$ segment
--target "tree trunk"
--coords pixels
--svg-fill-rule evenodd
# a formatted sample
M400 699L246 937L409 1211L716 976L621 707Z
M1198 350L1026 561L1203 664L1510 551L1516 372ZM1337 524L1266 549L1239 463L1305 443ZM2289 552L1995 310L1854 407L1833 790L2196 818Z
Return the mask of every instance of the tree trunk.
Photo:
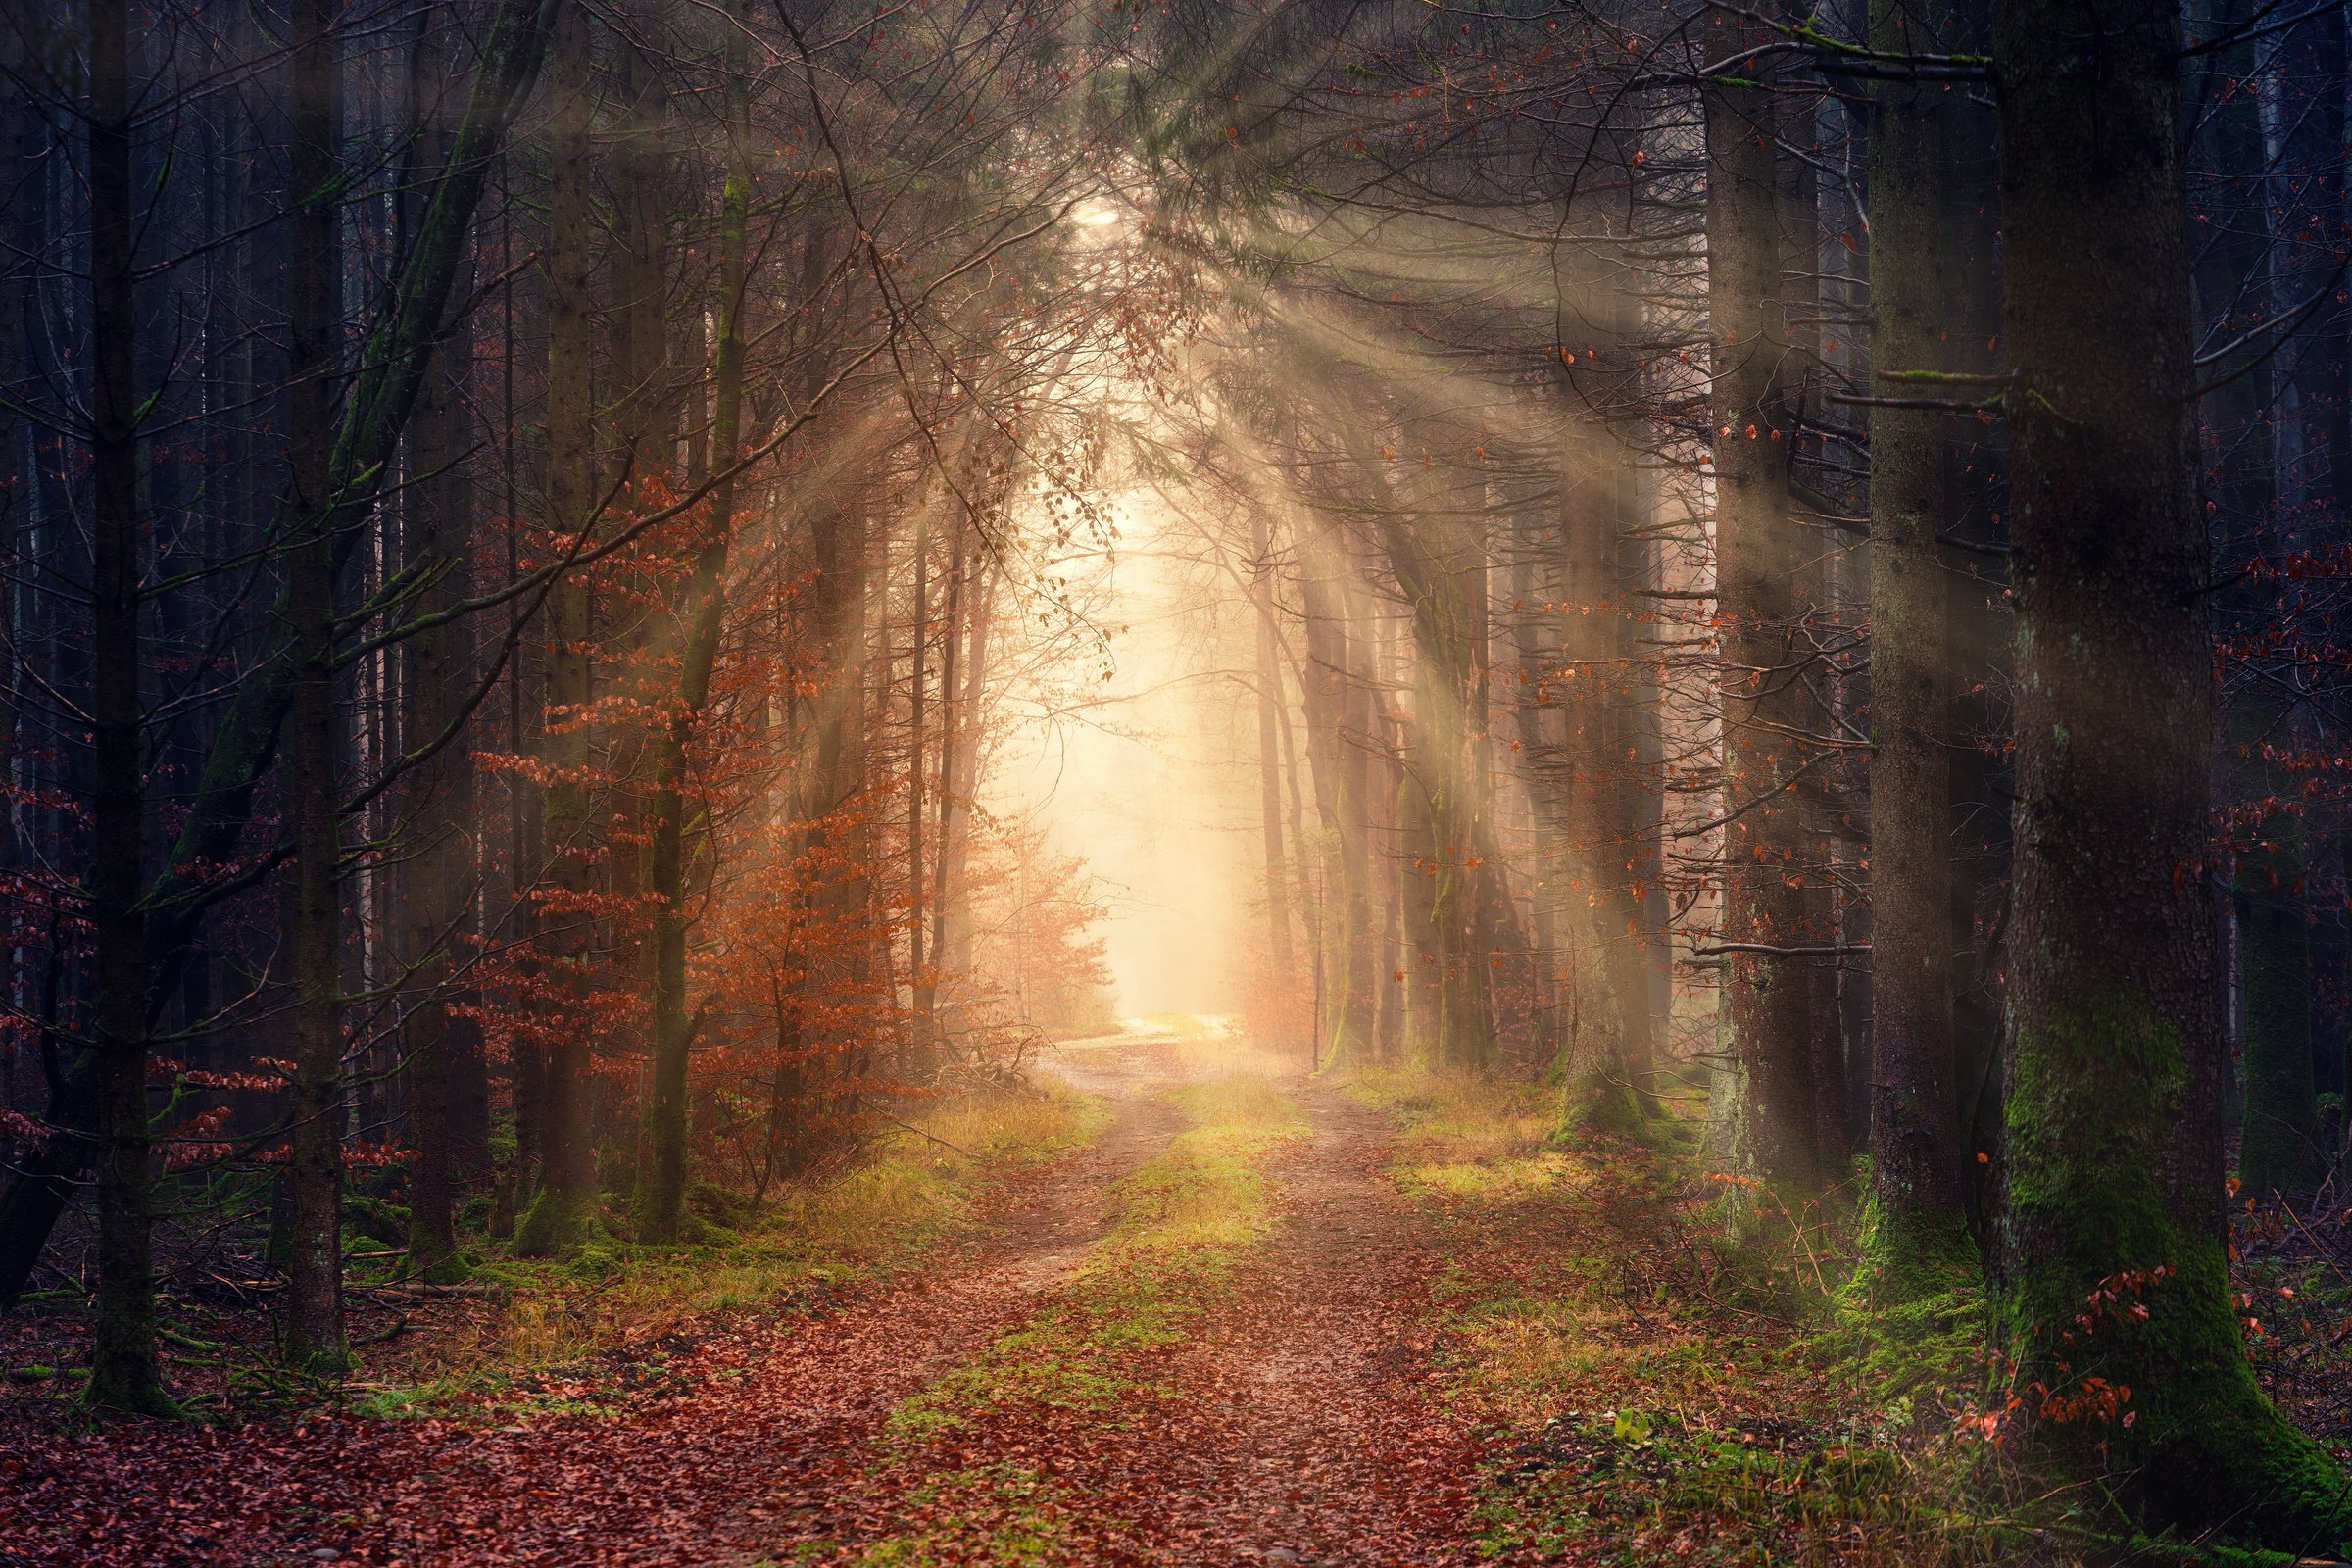
M726 604L725 573L734 518L736 483L728 477L719 481L710 500L708 531L697 555L689 593L679 684L661 737L652 806L651 892L656 902L653 1091L648 1114L654 1177L644 1209L649 1240L673 1240L681 1223L687 1172L689 1021L686 1005L685 817L689 748L707 706ZM743 316L746 283L746 237L750 179L739 89L732 89L728 124L731 152L720 211L718 311L711 460L720 473L734 466L739 449L744 358Z
M137 491L139 397L134 381L134 224L131 160L132 99L129 77L129 10L122 0L95 0L90 10L89 108L90 294L93 510L93 718L95 780L88 891L98 983L96 1011L99 1254L89 1402L116 1409L168 1414L173 1406L161 1386L155 1348L150 1231L149 1039L144 977L142 701L143 648L139 588L148 538Z
M1318 551L1307 564L1303 580L1306 656L1303 679L1315 798L1325 833L1323 885L1335 918L1326 935L1324 958L1329 989L1319 1059L1328 1065L1353 1061L1368 1048L1368 968L1365 963L1368 916L1362 883L1364 864L1359 845L1361 812L1350 782L1356 777L1349 764L1348 719L1355 706L1351 699L1344 580L1326 551Z
M1259 785L1260 831L1268 943L1266 965L1272 982L1267 1003L1286 997L1295 976L1288 868L1284 838L1278 723L1284 699L1276 643L1275 576L1265 514L1253 507L1250 516L1251 537L1250 593L1254 614L1255 699ZM1286 1048L1298 1044L1287 1035L1271 1043Z
M1657 1062L1671 1001L1671 957L1663 904L1663 772L1659 713L1661 691L1654 669L1637 653L1642 632L1641 593L1655 587L1655 550L1647 532L1654 511L1652 486L1630 457L1652 438L1619 408L1614 556L1614 687L1610 731L1614 750L1609 810L1611 897L1616 901L1616 929L1612 933L1613 989L1623 1001L1624 1069L1644 1113L1655 1114ZM1641 386L1640 343L1645 330L1632 278L1621 270L1613 279L1614 332L1608 344L1609 362L1619 374L1619 402L1632 401ZM1629 215L1624 233L1629 242L1636 234ZM1659 984L1662 962L1669 980Z
M403 914L403 961L420 990L407 1028L410 1128L417 1155L409 1182L411 1268L432 1279L447 1275L456 1252L458 1055L466 1024L452 1014L450 945L470 902L468 758L454 744L410 773L408 816L420 842L410 863ZM465 598L470 585L464 524L465 489L455 469L463 460L464 368L455 342L443 345L421 386L411 428L412 516L411 559L438 573L420 603L427 613L447 612ZM464 625L455 623L415 633L404 646L403 726L410 748L436 745L465 700L472 666ZM419 41L412 69L411 103L420 108L437 100L447 69L433 6L418 11ZM454 135L438 119L419 126L420 150L435 168L445 164Z
M1539 761L1553 775L1545 792L1568 860L1565 886L1558 890L1563 941L1575 978L1582 1093L1591 1091L1592 1113L1623 1131L1639 1120L1648 1090L1652 1034L1642 912L1634 891L1641 831L1631 818L1641 802L1627 669L1630 603L1623 560L1629 487L1639 484L1626 450L1611 433L1637 369L1630 350L1620 345L1615 269L1596 247L1611 243L1604 235L1578 249L1565 315L1573 323L1566 333L1556 592L1561 613L1557 667L1558 751Z
M339 322L337 147L341 115L340 51L330 0L300 0L293 18L290 189L286 279L290 349L287 410L294 525L288 574L294 670L285 785L293 839L291 962L294 1076L289 1146L290 1242L288 1349L296 1364L324 1375L340 1374L350 1361L343 1321L341 1268L341 1147L344 1099L340 970L342 955L338 754L334 622L340 514L332 465L334 338Z
M2001 1235L2002 1321L2021 1383L2044 1386L2042 1443L2092 1472L2136 1469L2136 1497L2154 1519L2243 1533L2297 1551L2352 1534L2340 1468L2279 1418L2251 1376L2231 1301L2224 1228L2221 1096L2226 1075L2209 886L2213 687L2205 526L2199 512L2178 74L2180 13L2168 0L1995 0L1993 59L1998 77L2007 268L2004 337L2019 378L2004 398L2012 428L2018 631L2016 857L2006 1084L2006 1206ZM2112 1386L2129 1386L2132 1421L2048 1421L2093 1367ZM2105 1285L2147 1310L2144 1322L2092 1325L2090 1345L2074 1346L2087 1296Z
M971 579L965 590L969 625L963 658L962 689L953 775L960 783L943 798L940 854L941 877L934 894L939 922L934 943L935 960L953 974L966 974L971 967L973 925L969 918L964 876L969 845L968 820L977 787L996 588L986 557L967 557Z
M2245 1190L2256 1195L2294 1194L2315 1184L2324 1171L2313 1060L2312 960L2303 838L2299 822L2282 814L2266 823L2267 842L2241 859L2237 885L2239 919L2239 970L2243 1001L2244 1102L2238 1172Z
M1945 414L1886 406L1871 411L1870 570L1872 756L1870 761L1872 1173L1878 1215L1876 1262L1893 1289L1936 1288L1920 1275L1966 1255L1961 1137L1954 1080L1954 983L1951 929L1950 673L1947 667L1948 605L1941 536L1946 515ZM1943 84L1891 79L1879 84L1870 138L1872 351L1881 376L1929 375L1951 368L1940 343L1947 324L1943 220L1956 185L1964 123ZM1949 26L1913 27L1914 12L1899 0L1871 0L1871 46L1883 52L1910 54L1940 46Z
M2280 296L2294 300L2328 280L2339 264L2332 252L2345 220L2347 17L2339 5L2317 5L2304 12L2281 51L2279 122L2289 127L2278 174L2287 188L2278 233L2311 236L2317 242L2299 246L2291 278L2280 283ZM2294 348L2293 382L2299 395L2304 456L2298 498L2339 505L2352 491L2352 307L2323 311Z
M1774 97L1769 85L1740 76L1716 78L1702 91L1707 158L1708 301L1712 341L1716 571L1724 669L1720 684L1724 789L1724 940L1772 950L1818 945L1824 933L1807 929L1803 880L1810 844L1802 830L1800 800L1808 760L1799 738L1811 716L1805 701L1803 620L1812 604L1804 559L1788 515L1788 464L1794 420L1785 374L1791 348L1779 304L1783 282ZM1774 952L1737 951L1726 956L1726 987L1733 1046L1752 1099L1748 1135L1759 1174L1806 1186L1823 1178L1815 1129L1814 1034L1822 1012L1815 960ZM1721 59L1769 41L1767 28L1728 12L1709 30Z
M514 1248L521 1256L559 1256L575 1243L596 1195L585 989L595 922L589 907L596 889L591 779L591 588L582 572L567 572L548 597L545 662L548 712L542 750L551 779L545 791L544 839L553 906L539 920L551 991L565 1015L543 1054L541 1185L528 1214L518 1223ZM548 130L551 184L545 268L547 307L547 532L560 547L578 537L599 498L593 463L590 324L593 312L590 178L593 77L588 18L580 0L564 0L552 34L553 97Z

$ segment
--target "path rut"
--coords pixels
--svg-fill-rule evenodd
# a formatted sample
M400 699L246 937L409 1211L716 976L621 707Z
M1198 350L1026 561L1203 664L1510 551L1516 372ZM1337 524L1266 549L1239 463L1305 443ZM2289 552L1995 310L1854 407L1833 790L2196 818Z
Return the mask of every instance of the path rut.
M1046 1302L1106 1230L1109 1186L1157 1152L1184 1124L1165 1101L1139 1092L1156 1065L1147 1058L1070 1074L1111 1101L1114 1120L1091 1147L1009 1186L984 1236L934 1257L896 1287L815 1317L785 1317L706 1340L685 1360L688 1393L641 1399L616 1415L569 1414L498 1431L420 1421L318 1420L297 1435L261 1427L223 1434L154 1425L118 1426L93 1443L20 1451L0 1467L0 1568L24 1564L230 1564L250 1568L328 1561L444 1565L722 1565L816 1554L847 1562L905 1525L879 1466L881 1426L897 1404ZM1379 1117L1333 1093L1291 1085L1316 1129L1278 1165L1281 1221L1198 1338L1167 1352L1167 1378L1182 1394L1114 1441L1087 1423L1042 1420L1021 1444L1025 1458L1080 1497L1102 1491L1153 1503L1098 1534L1087 1561L1163 1564L1434 1564L1460 1561L1475 1446L1431 1395L1425 1311L1435 1260L1411 1211L1380 1174L1386 1137ZM61 1539L41 1495L87 1495L88 1487L44 1487L74 1465L158 1466L186 1480L160 1498L147 1487Z

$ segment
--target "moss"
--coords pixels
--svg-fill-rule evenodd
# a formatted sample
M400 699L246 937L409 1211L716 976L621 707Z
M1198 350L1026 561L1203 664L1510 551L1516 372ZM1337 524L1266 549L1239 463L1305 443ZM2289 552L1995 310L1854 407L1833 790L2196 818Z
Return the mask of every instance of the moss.
M977 1419L1049 1409L1076 1412L1112 1425L1126 1424L1170 1392L1155 1379L1155 1352L1184 1339L1212 1302L1224 1296L1232 1270L1274 1225L1271 1186L1263 1167L1287 1142L1307 1132L1298 1107L1263 1080L1235 1076L1169 1092L1197 1124L1109 1190L1117 1210L1109 1234L1095 1247L1068 1287L1023 1323L994 1337L974 1357L933 1381L891 1413L885 1431L899 1444L919 1445L967 1428Z
M496 1202L496 1196L492 1191L484 1190L470 1193L458 1207L456 1218L457 1227L464 1231L485 1235L490 1227L492 1215Z
M751 1195L703 1180L689 1182L685 1195L685 1202L690 1211L711 1225L740 1231L759 1214L759 1204Z
M387 1247L401 1247L409 1243L412 1219L409 1207L371 1197L348 1193L342 1198L341 1214L345 1228Z
M2149 1525L2222 1529L2255 1544L2298 1547L2352 1539L2352 1489L2343 1470L2279 1416L2256 1385L2246 1359L2221 1238L2178 1214L2163 1186L2169 1144L2182 1115L2190 1078L2179 1031L2142 991L2121 987L2072 998L2015 1040L2008 1099L2011 1265L2000 1318L2039 1452L2082 1473L2129 1472L2128 1495Z
M2298 1562L2309 1561L2292 1552L2240 1547L2213 1543L2188 1544L2138 1536L2126 1543L2121 1557L2137 1568L2293 1568Z
M467 1281L479 1266L479 1255L461 1251L438 1258L423 1267L418 1276L424 1283L434 1285L455 1285Z
M1088 1561L1081 1524L1102 1525L1098 1511L1045 1473L1010 1464L1000 1463L943 1474L908 1494L906 1528L866 1546L853 1561L859 1568L932 1568L942 1564L986 1563L1011 1568L1060 1568Z
M1646 1130L1647 1117L1639 1096L1622 1074L1596 1069L1587 1074L1578 1085L1572 1100L1571 1116L1575 1123L1588 1130L1638 1140Z
M1873 1196L1863 1208L1855 1264L1836 1294L1833 1324L1825 1346L1881 1396L1899 1402L1933 1388L1963 1386L1981 1377L1985 1349L1984 1294L1977 1245L1960 1216L1887 1207Z
M512 1250L514 1256L526 1258L549 1258L566 1256L578 1247L585 1234L587 1216L583 1205L576 1198L547 1186L537 1194L525 1215L517 1222Z

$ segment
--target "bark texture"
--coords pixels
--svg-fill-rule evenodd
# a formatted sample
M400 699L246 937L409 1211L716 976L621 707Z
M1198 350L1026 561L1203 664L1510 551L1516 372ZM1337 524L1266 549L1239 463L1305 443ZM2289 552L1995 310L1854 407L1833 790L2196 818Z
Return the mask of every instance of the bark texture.
M1788 466L1795 424L1788 378L1792 346L1781 307L1783 276L1775 100L1768 83L1728 72L1702 89L1708 174L1706 203L1717 576L1722 642L1725 903L1726 984L1732 1047L1748 1087L1751 1154L1761 1175L1810 1187L1825 1174L1817 1147L1815 1037L1825 1014L1817 960L1776 950L1819 946L1824 933L1811 927L1805 872L1811 847L1800 812L1808 758L1800 739L1813 718L1804 681L1811 655L1804 628L1818 572L1789 518ZM1710 18L1710 57L1719 61L1766 43L1768 30L1736 12Z
M2006 1085L2007 1202L1998 1238L2003 1321L2024 1381L2046 1387L2036 1431L2046 1452L2086 1469L2131 1468L2135 1497L2152 1517L2251 1535L2296 1550L2343 1541L2352 1522L2339 1468L2280 1419L2252 1380L2230 1299L2224 1242L2221 1106L2225 1073L2208 843L2215 705L2197 469L2178 73L2179 12L2164 1L1999 0L1993 11L2007 240L2004 328L2017 379L2005 396L2013 436L2018 666L2016 857ZM2073 1345L2086 1298L2105 1285L2147 1309L2145 1322L2095 1321L2089 1345ZM2085 1378L2093 1367L2110 1385L2130 1387L2131 1427L2100 1416Z

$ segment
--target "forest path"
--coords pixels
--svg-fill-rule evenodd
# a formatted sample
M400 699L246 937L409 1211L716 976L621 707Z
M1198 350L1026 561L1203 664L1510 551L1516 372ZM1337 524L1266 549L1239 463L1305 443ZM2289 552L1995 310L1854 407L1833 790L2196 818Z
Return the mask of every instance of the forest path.
M771 1547L773 1560L865 1565L934 1563L1225 1565L1298 1564L1355 1568L1472 1562L1467 1527L1480 1451L1467 1430L1434 1398L1432 1276L1441 1265L1417 1213L1386 1177L1388 1120L1338 1092L1290 1079L1280 1086L1306 1116L1306 1131L1270 1159L1272 1227L1210 1287L1181 1332L1141 1349L1148 1384L1126 1383L1099 1400L1054 1366L1076 1361L1114 1381L1136 1371L1098 1349L1126 1331L1095 1329L1096 1360L1070 1344L1071 1319L1100 1321L1104 1307L1053 1307L1003 1343L990 1380L1027 1383L1031 1396L1001 1402L961 1378L956 1393L981 1404L941 1437L885 1442L879 1466L840 1478L849 1502L802 1522ZM1083 1088L1114 1095L1132 1087L1074 1072Z
M1112 1105L1112 1121L1089 1148L1007 1182L980 1234L935 1253L889 1288L821 1315L760 1318L678 1343L633 1393L586 1390L594 1405L494 1430L440 1421L336 1419L220 1432L129 1423L87 1443L0 1451L0 1568L55 1563L216 1564L270 1568L333 1560L404 1565L857 1563L1421 1564L1456 1561L1473 1459L1466 1437L1425 1397L1428 1280L1436 1265L1411 1209L1382 1176L1386 1122L1335 1092L1286 1083L1313 1129L1271 1157L1273 1224L1182 1332L1133 1348L1152 1375L1104 1410L1027 1403L912 1453L891 1418L976 1362L1022 1370L1031 1326L1060 1313L1074 1273L1107 1233L1113 1184L1164 1151L1187 1120L1155 1088L1193 1076L1165 1055L1140 1050L1066 1071ZM172 1485L109 1488L108 1476L172 1476Z

